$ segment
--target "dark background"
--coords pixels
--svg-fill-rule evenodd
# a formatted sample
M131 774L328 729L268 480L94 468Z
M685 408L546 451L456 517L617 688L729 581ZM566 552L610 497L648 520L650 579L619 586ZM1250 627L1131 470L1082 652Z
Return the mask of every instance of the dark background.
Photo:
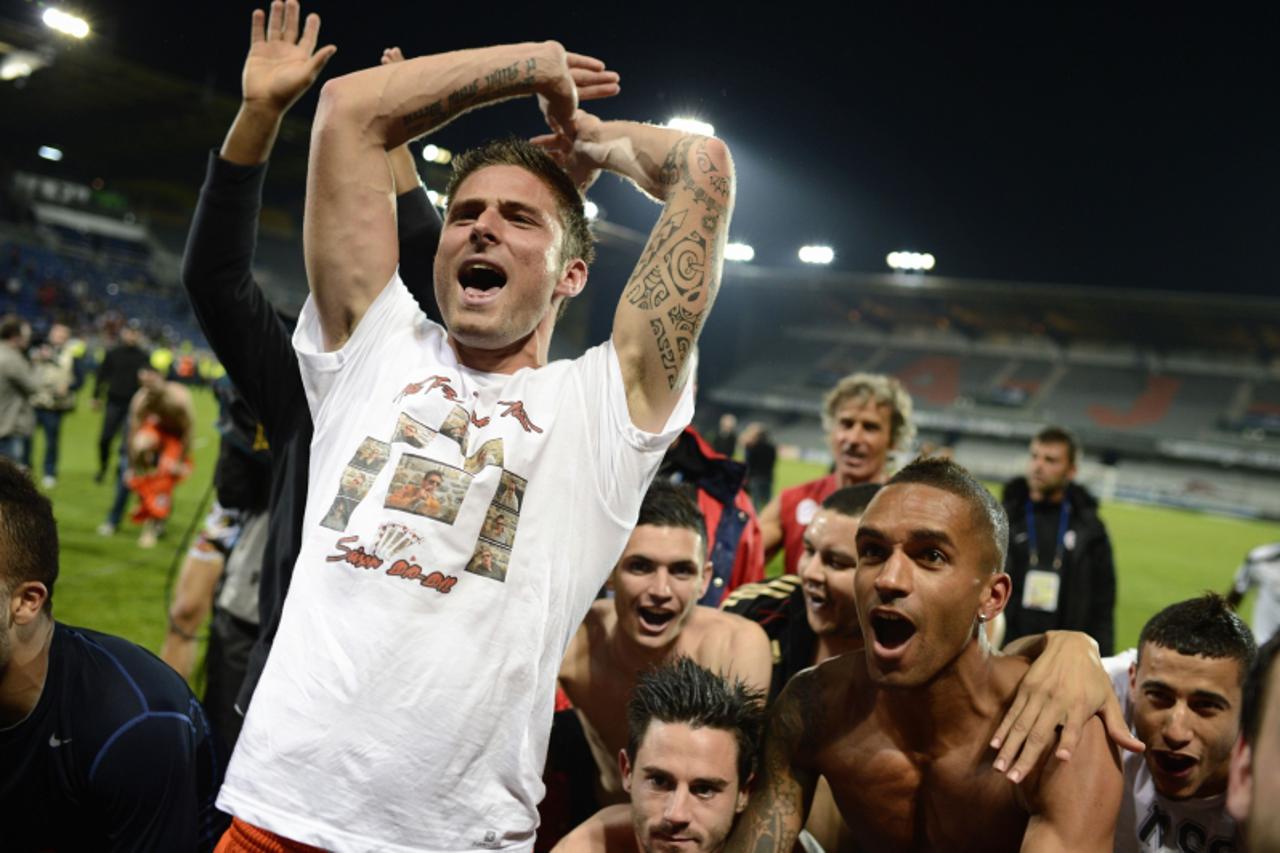
M375 63L383 46L398 45L409 55L510 41L557 38L570 49L599 56L623 75L620 97L590 106L605 117L663 121L675 114L695 114L711 122L732 147L738 167L739 195L731 236L755 245L759 264L787 267L802 243L827 242L837 249L836 268L880 272L890 249L931 251L945 276L1276 295L1277 188L1277 10L1029 4L1022 8L911 3L837 7L794 3L755 8L683 3L583 6L364 2L304 2L323 18L321 41L339 45L326 77ZM94 25L93 47L148 65L192 85L172 100L208 99L209 131L201 147L179 151L158 133L135 133L146 118L123 110L81 129L95 137L128 136L158 177L200 183L205 149L218 142L230 116L216 109L217 97L236 98L253 2L176 3L84 1L74 8ZM541 131L532 102L518 102L470 115L440 132L436 141L456 150L486 136ZM609 219L647 232L657 211L633 191L608 178L591 192ZM43 3L0 2L0 20L37 25ZM305 136L286 139L282 155L305 156ZM77 140L63 140L67 171L74 171ZM315 106L314 90L294 111L303 120ZM57 39L64 58L84 48ZM5 126L16 129L21 117L6 115Z

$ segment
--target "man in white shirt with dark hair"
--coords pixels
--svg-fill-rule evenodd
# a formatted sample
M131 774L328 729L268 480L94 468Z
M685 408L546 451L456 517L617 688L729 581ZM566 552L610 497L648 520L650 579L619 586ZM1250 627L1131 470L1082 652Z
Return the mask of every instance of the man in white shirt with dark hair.
M1229 853L1238 849L1237 827L1225 808L1230 754L1240 729L1241 687L1257 649L1249 629L1220 596L1211 594L1170 605L1150 619L1141 632L1137 649L1104 659L1114 686L1139 739L1147 746L1144 753L1124 753L1125 795L1116 829L1115 850L1119 853L1131 851L1173 851L1177 853Z

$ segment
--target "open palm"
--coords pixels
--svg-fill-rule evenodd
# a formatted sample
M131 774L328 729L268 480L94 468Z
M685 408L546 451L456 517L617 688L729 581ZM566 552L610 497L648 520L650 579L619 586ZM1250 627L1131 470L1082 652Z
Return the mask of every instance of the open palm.
M314 13L307 16L299 37L300 8L297 0L275 0L271 3L269 16L256 9L252 15L250 49L242 72L242 95L245 103L261 103L281 112L288 109L315 81L323 67L336 51L336 47L329 45L316 50L320 24L320 17Z

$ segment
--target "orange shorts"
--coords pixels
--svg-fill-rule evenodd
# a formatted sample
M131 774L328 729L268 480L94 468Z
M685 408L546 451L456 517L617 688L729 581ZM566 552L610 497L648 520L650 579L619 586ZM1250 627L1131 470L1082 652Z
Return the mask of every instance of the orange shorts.
M291 840L234 817L230 826L221 838L215 848L214 853L325 853L320 848Z

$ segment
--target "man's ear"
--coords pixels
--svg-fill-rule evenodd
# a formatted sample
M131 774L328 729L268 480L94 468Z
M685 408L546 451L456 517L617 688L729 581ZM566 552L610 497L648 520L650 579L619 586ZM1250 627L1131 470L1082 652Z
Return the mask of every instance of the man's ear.
M740 814L744 811L749 802L751 791L755 781L755 773L751 772L746 781L740 788L737 794L735 806L735 813Z
M24 626L29 624L39 617L49 596L48 591L44 584L38 581L28 581L18 585L11 594L8 604L13 621L17 626Z
M1005 608L1012 592L1012 584L1010 576L1003 572L995 572L988 580L979 607L979 616L982 622L989 622L995 619Z
M699 596L699 600L707 593L714 574L714 567L712 562L709 560L705 562L702 571L702 581Z
M618 756L620 776L624 791L630 794L631 782L631 766L625 748L619 750Z
M1252 759L1251 748L1242 735L1237 740L1230 755L1226 809L1239 826L1249 817L1251 804L1252 784Z
M580 258L575 258L567 263L554 289L554 294L568 298L577 296L585 286L588 276L588 267L585 261Z

